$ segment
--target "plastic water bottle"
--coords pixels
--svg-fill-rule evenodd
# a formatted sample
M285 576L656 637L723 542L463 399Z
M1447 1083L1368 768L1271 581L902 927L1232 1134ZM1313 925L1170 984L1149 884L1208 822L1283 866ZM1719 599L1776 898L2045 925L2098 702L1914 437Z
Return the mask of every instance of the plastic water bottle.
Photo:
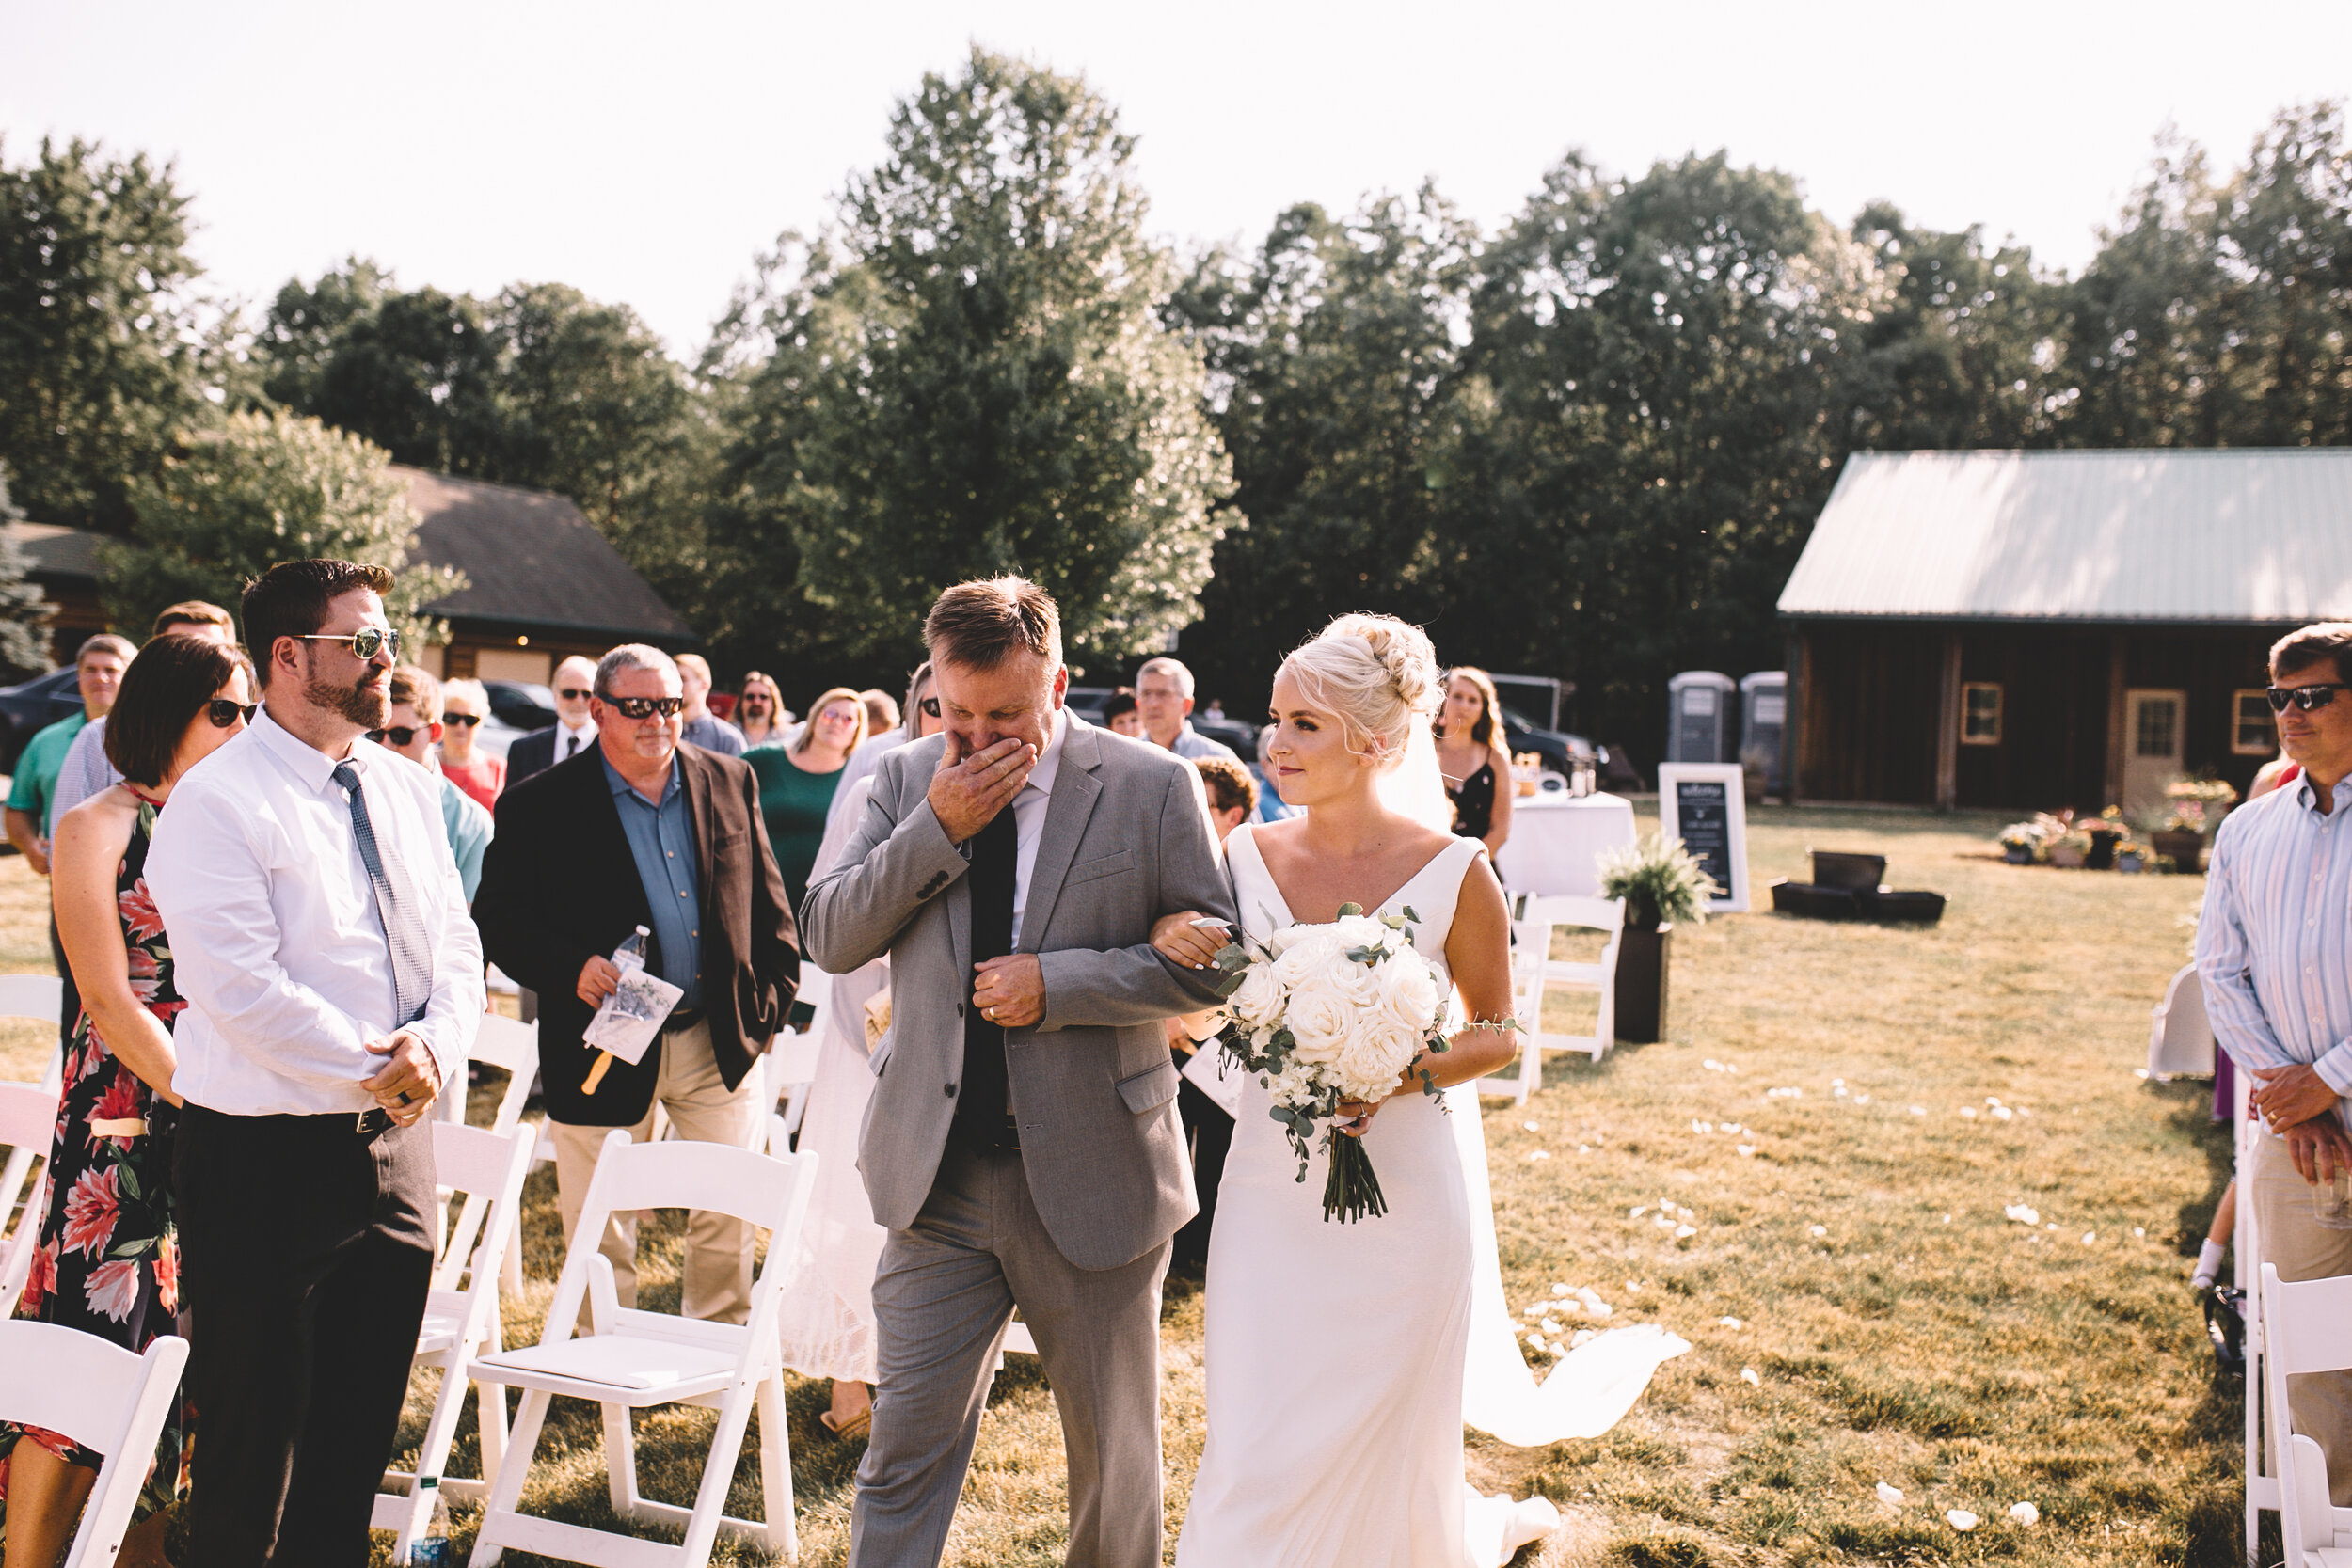
M613 954L612 961L624 973L642 970L645 967L646 943L650 934L648 928L641 925L634 927L633 934L623 942Z

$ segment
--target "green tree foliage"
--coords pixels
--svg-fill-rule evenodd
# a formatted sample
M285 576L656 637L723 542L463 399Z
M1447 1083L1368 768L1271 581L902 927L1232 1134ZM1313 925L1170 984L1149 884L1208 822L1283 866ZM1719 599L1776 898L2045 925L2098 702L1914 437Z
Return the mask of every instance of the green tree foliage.
M24 513L11 500L7 466L0 462L0 667L29 673L49 668L49 611L41 588L25 580L31 564L14 527L24 519Z
M146 626L162 607L186 597L235 605L245 582L283 560L332 557L382 565L397 574L386 609L416 646L442 631L423 608L465 587L460 573L411 562L417 517L406 501L406 487L381 449L306 417L274 412L232 414L219 431L191 441L132 486L135 537L104 547L103 593L108 616L118 626Z
M272 303L256 341L271 399L386 448L394 461L434 471L550 491L570 498L674 603L691 610L700 584L700 510L716 433L685 371L667 356L660 340L627 308L597 303L564 284L514 285L488 302L427 288L404 292L374 263L354 259L310 284L290 281Z
M2338 445L2352 440L2352 160L2342 105L2325 103L2282 111L2257 139L2245 166L2225 179L2216 176L2202 149L2169 140L2117 228L2104 234L2100 252L2074 288L2061 402L2066 444L2089 447Z
M128 526L127 483L152 470L177 433L215 418L206 386L219 392L218 339L206 328L195 263L187 254L187 198L177 188L172 170L140 155L119 160L79 139L61 145L44 139L36 157L21 166L0 163L0 453L16 474L16 499L35 520L118 531Z
M720 633L735 647L805 626L850 655L904 660L914 653L920 615L940 588L971 576L1023 570L1054 593L1080 657L1153 649L1192 616L1219 526L1210 512L1230 483L1228 466L1202 409L1204 375L1198 351L1158 319L1174 279L1170 257L1144 236L1145 201L1113 109L1079 81L977 50L957 77L931 76L895 113L882 163L850 184L837 228L757 309L772 355L747 376L734 418L727 473L732 500L714 514L713 545L740 593Z

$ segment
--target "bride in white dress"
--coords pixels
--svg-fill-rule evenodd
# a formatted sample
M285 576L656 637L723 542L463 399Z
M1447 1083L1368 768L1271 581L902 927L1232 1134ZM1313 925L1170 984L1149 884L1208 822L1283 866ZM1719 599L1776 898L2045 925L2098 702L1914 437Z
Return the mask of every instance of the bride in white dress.
M1462 1444L1464 1368L1473 1320L1471 1206L1460 1148L1445 1103L1422 1092L1421 1069L1443 1085L1466 1084L1512 1061L1518 1041L1497 1024L1511 1013L1507 909L1479 841L1454 837L1384 800L1382 785L1426 734L1440 691L1433 647L1420 629L1388 617L1346 615L1286 659L1272 692L1279 733L1268 749L1269 769L1285 803L1309 808L1304 817L1235 829L1225 846L1241 921L1258 936L1294 921L1330 922L1343 904L1417 916L1416 946L1450 970L1469 1023L1378 1103L1347 1105L1343 1135L1360 1135L1388 1203L1386 1215L1345 1225L1324 1219L1324 1155L1318 1151L1304 1180L1262 1085L1247 1083L1219 1196L1206 1289L1207 1444L1177 1549L1178 1568L1491 1568L1541 1528L1514 1528L1507 1499L1480 1499L1466 1486ZM1191 926L1188 912L1160 922L1154 945L1179 963L1207 962L1220 940Z

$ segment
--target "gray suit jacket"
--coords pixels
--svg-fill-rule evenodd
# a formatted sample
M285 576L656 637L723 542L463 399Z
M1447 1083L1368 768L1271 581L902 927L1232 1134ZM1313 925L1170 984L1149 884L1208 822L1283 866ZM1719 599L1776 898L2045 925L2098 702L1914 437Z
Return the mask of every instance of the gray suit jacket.
M1024 1165L1040 1217L1060 1252L1080 1269L1117 1268L1160 1244L1198 1211L1175 1102L1179 1084L1161 1022L1216 1000L1211 978L1167 963L1148 944L1154 920L1187 908L1230 918L1234 914L1191 765L1153 746L1093 727L1072 714L1029 885L1018 949L1040 956L1046 1011L1037 1027L1007 1031L1010 1104L1019 1124ZM801 912L806 954L828 972L843 974L886 953L891 957L892 1026L873 1063L877 1077L859 1159L877 1222L896 1230L910 1227L930 1193L946 1146L962 1069L964 1013L972 993L968 860L947 837L925 798L945 743L935 736L897 748L882 757L862 816L836 868L811 886Z

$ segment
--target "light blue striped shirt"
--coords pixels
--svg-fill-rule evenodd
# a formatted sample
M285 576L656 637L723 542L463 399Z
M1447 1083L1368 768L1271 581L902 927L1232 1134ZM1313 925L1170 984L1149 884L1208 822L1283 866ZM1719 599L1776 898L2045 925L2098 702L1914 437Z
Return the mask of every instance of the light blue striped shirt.
M2196 958L2208 1017L2219 1042L2241 1069L2309 1065L2342 1097L2352 1092L2352 777L2336 784L2329 813L2318 812L2315 793L2306 776L2230 814L2217 832L2196 943Z

